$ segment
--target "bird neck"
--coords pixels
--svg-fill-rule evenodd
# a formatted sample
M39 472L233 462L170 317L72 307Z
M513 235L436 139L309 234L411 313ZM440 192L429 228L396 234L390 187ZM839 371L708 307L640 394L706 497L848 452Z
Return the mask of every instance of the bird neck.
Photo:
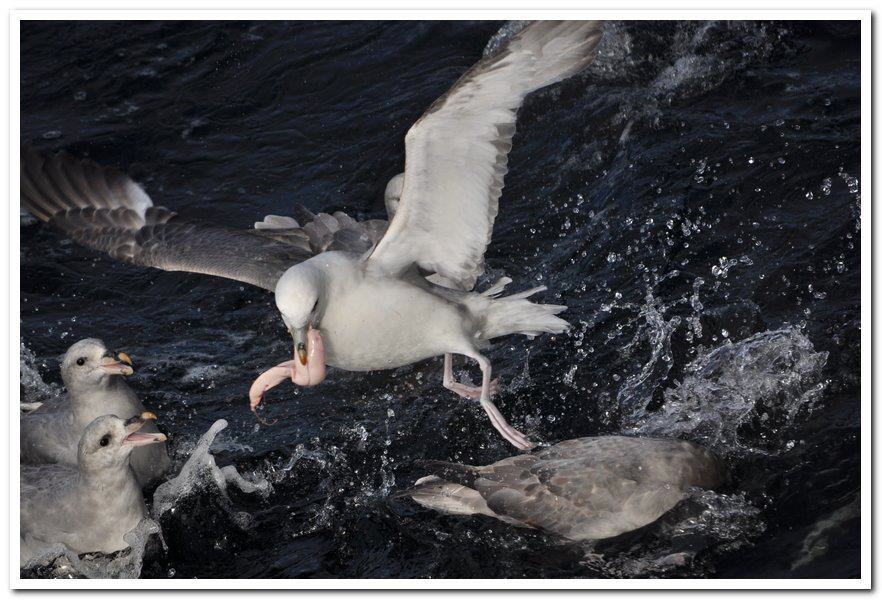
M70 395L72 412L75 424L82 429L96 418L108 414L113 414L124 419L131 418L135 414L126 414L132 410L126 406L131 402L126 401L131 393L122 377L112 376L106 378L98 385L88 390L75 390Z
M79 479L82 492L93 496L106 498L104 502L108 502L115 498L124 503L129 503L133 497L140 497L140 489L132 469L127 459L124 465L117 465L94 469L85 468L81 466L79 470Z

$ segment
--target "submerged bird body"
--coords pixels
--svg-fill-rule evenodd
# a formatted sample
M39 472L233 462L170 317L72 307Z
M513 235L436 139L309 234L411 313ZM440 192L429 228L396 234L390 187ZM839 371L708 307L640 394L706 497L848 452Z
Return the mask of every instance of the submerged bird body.
M602 539L616 536L652 523L686 497L687 492L694 487L711 489L724 484L728 477L724 464L710 451L690 442L672 439L602 436L568 440L533 454L510 457L482 467L432 461L423 462L436 474L420 479L408 493L420 505L446 513L464 515L483 514L517 526L537 528L572 540Z
M527 25L470 68L411 126L405 137L405 171L390 180L383 196L390 221L373 220L360 223L340 212L299 217L268 215L249 232L178 218L173 211L154 205L143 189L120 172L62 155L45 156L25 148L22 155L21 194L23 205L35 216L60 228L76 240L126 262L173 271L187 271L225 277L274 291L281 316L294 341L294 357L264 372L253 382L249 395L254 410L267 390L289 377L297 385L314 385L326 378L325 364L356 371L391 368L444 354L443 386L459 395L479 401L496 429L520 450L533 447L526 437L507 423L490 398L498 389L489 360L479 352L491 338L512 334L561 333L569 326L556 315L566 307L536 304L525 299L543 287L498 298L508 278L479 294L471 291L484 269L484 258L499 207L518 110L528 94L577 74L594 59L602 33L601 21L538 21ZM454 380L451 355L459 353L476 361L482 372L481 386L470 386Z
M54 544L61 543L76 553L93 552L111 553L128 547L123 536L134 528L147 513L140 486L129 464L132 450L164 441L163 434L139 432L145 423L139 416L125 421L113 415L106 415L97 418L85 428L79 441L76 465L50 464L34 466L22 465L20 472L20 515L22 563Z
M47 402L33 412L20 416L20 441L21 461L26 464L55 463L73 465L77 464L77 449L82 433L91 422L102 415L115 414L126 418L142 414L146 409L121 376L132 371L131 366L120 362L108 351L101 340L86 338L69 347L62 362L62 377L68 392L67 397ZM165 473L170 463L164 443L135 449L131 457L131 464L140 483L144 485ZM157 433L156 424L149 422L144 425L144 432Z

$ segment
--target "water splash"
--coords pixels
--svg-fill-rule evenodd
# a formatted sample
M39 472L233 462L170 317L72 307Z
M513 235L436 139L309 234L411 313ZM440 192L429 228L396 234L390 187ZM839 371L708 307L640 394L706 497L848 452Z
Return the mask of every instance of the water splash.
M112 554L88 553L79 556L60 543L51 546L29 560L21 568L21 577L26 578L80 578L127 579L140 577L145 557L155 536L165 545L159 524L148 517L143 517L136 527L123 536L124 541L129 544L129 548Z
M20 345L20 373L21 405L22 410L33 410L46 401L60 398L63 392L61 386L54 384L46 384L38 371L36 355L21 340Z
M531 21L516 20L506 22L499 30L487 43L483 52L484 57L489 56L496 52L499 48L513 36L526 27Z
M816 352L810 340L795 327L759 333L737 343L729 342L696 359L686 367L686 376L680 384L664 392L665 403L658 412L641 418L641 422L631 428L631 433L693 438L725 455L737 452L773 452L788 449L788 441L782 433L798 418L812 410L827 385L821 378L827 357L827 352Z
M218 467L210 450L215 438L229 423L221 418L213 424L197 443L190 457L174 478L161 484L154 493L152 511L155 518L159 519L168 511L173 510L182 499L215 485L220 495L223 505L239 524L246 524L250 519L248 515L235 510L227 494L228 485L232 484L245 493L255 493L266 498L272 491L272 486L266 479L248 480L241 476L234 465L229 465L222 468Z
M623 413L623 420L627 423L632 423L641 418L652 397L653 382L662 380L670 370L673 363L671 351L671 337L682 320L676 315L667 320L664 315L666 308L654 295L651 290L647 290L646 301L640 308L636 319L641 325L635 333L631 341L622 348L622 355L629 356L636 346L646 343L649 347L650 355L639 372L627 379L618 392L618 401Z
M767 529L759 510L750 503L743 494L723 494L707 490L693 489L684 500L655 523L635 534L627 534L617 539L600 541L586 544L585 567L599 571L604 577L655 577L676 574L683 576L704 575L703 557L710 554L730 552L749 545Z

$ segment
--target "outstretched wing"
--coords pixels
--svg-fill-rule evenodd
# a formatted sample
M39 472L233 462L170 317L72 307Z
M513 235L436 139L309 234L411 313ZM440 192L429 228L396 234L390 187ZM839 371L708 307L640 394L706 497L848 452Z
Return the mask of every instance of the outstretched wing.
M527 94L575 74L593 60L601 34L601 21L543 21L533 23L515 35L494 54L482 59L464 74L445 95L438 99L410 129L405 137L406 165L399 206L386 234L370 256L370 260L388 272L399 273L415 263L427 271L435 272L459 288L470 289L483 269L483 255L489 242L507 167L507 157L515 130L516 114Z
M30 213L65 232L81 244L104 252L119 260L141 266L148 266L170 271L185 271L218 276L258 286L273 292L277 280L288 267L313 255L311 251L250 230L240 230L176 218L176 213L154 204L142 188L118 170L101 166L89 160L77 160L64 153L44 154L30 148L23 148L21 154L21 203Z

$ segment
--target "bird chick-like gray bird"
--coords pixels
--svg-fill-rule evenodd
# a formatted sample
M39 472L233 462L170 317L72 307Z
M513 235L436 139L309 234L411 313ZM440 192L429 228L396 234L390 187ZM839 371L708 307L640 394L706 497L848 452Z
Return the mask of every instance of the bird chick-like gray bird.
M473 466L437 461L420 461L434 474L421 478L406 493L422 506L449 514L490 516L516 526L535 528L573 540L592 540L609 538L650 524L672 508L694 487L712 489L725 483L728 477L724 464L713 452L690 442L673 439L602 436L573 439L559 443L533 454L513 456L486 466Z
M91 338L77 341L65 353L61 366L61 376L67 391L66 396L47 402L32 412L20 417L20 441L21 461L26 464L53 463L77 465L77 449L82 433L93 420L102 415L115 414L125 418L139 415L145 412L145 408L123 377L133 373L131 359L124 353L112 353L101 340ZM140 484L145 485L164 474L170 465L165 443L139 448L132 453L131 465ZM154 422L144 424L144 433L159 433Z
M297 385L316 385L326 377L326 364L353 372L394 368L444 354L443 385L459 395L478 400L494 426L512 445L525 450L533 445L503 417L489 397L497 390L490 362L482 353L494 338L514 334L562 333L569 325L557 316L565 306L532 304L527 298L546 288L540 286L508 297L499 296L508 278L481 294L471 291L484 266L484 254L492 234L519 108L527 94L576 74L594 59L603 28L598 21L543 21L531 23L463 74L449 91L435 101L405 135L405 171L389 182L385 199L391 221L359 224L343 213L316 215L302 226L291 217L269 216L249 231L178 219L173 211L154 205L143 189L118 171L61 155L43 155L28 149L22 151L21 196L23 206L37 217L60 228L76 240L126 262L173 271L186 271L221 276L275 291L276 304L294 343L293 357L257 377L249 391L251 406L254 410L267 390L289 377ZM481 386L473 387L454 380L451 355L460 354L476 361L482 372Z
M129 546L122 537L134 528L147 513L140 486L130 466L132 452L165 441L165 434L141 432L147 421L141 415L124 420L114 415L104 415L93 420L83 431L78 444L76 466L58 464L22 465L20 475L20 527L21 565L59 542L78 554L89 552L113 553Z

